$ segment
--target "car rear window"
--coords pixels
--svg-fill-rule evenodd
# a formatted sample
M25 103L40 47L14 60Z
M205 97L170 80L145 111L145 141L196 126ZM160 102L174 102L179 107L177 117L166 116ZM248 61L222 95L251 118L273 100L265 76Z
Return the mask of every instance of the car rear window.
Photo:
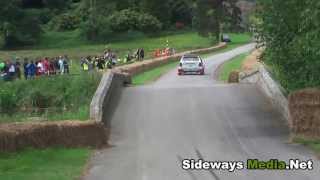
M185 57L184 56L183 61L188 62L198 62L199 60L199 58L197 57Z

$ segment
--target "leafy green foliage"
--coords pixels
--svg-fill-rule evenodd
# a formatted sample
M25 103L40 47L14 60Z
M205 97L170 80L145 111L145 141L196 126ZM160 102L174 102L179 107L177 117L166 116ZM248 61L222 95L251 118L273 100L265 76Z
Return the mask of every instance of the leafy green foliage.
M109 20L108 18L100 15L90 15L88 19L86 21L82 22L80 26L81 33L87 39L91 41L102 41L107 39L111 35L112 31L110 27Z
M16 0L12 1L8 0L4 0L0 2L0 31L4 40L4 47L10 47L15 46L23 44L32 44L36 42L39 37L41 30L38 19L32 11L22 10L19 6L19 1Z
M52 30L61 31L67 31L74 30L78 28L80 24L80 18L72 14L66 13L64 13L52 19L49 25L50 26Z
M168 5L169 0L141 0L141 8L143 11L148 13L154 16L160 20L160 21L166 25L168 25L170 22L170 13L169 8L170 10L169 3Z
M160 30L162 26L161 22L156 18L148 14L144 13L139 13L135 11L127 9L115 13L111 15L109 20L111 29L115 32L125 32L131 30L138 30L144 32L156 32Z
M194 15L194 12L193 7L194 3L192 1L188 0L169 0L168 4L170 16L170 23L182 23L187 26L193 25L192 24L192 19Z
M197 22L198 28L201 35L208 36L214 36L218 39L219 37L222 21L226 22L226 28L233 31L237 30L234 25L238 25L239 17L240 12L236 9L235 2L238 0L46 0L42 1L26 0L4 0L0 2L0 44L4 44L5 47L13 47L36 44L41 36L42 30L67 31L81 29L83 37L91 41L104 41L116 34L122 33L125 34L129 31L137 31L145 33L153 33L161 30L178 29L182 29L192 26L192 22ZM198 3L198 13L194 12L194 5Z
M17 107L17 103L16 105L17 100L17 96L14 94L12 94L10 89L0 89L0 97L1 97L0 101L0 105L1 109L0 110L4 112L8 112L10 113L14 111Z
M51 9L47 8L42 8L44 9L32 9L30 10L36 11L37 11L36 17L37 15L38 17L40 25L41 24L47 24L55 15L55 11L54 13Z
M264 56L264 61L271 66L281 83L287 90L292 91L307 87L318 87L320 84L319 74L320 76L320 35L320 26L319 22L320 16L320 2L317 0L308 0L302 1L298 0L282 1L260 0L259 4L261 8L259 15L261 22L258 29L262 40L266 45L266 50Z
M159 32L162 28L162 24L158 19L151 15L143 13L141 13L138 17L138 25L137 30L140 30L141 32L150 33L155 33Z
M49 8L52 9L65 9L69 7L71 2L71 0L45 0L44 2L44 6Z
M194 25L197 29L200 35L207 37L215 37L218 41L220 38L220 34L222 29L226 31L237 32L241 30L240 24L241 20L241 11L236 4L237 0L196 0L196 15L194 19Z

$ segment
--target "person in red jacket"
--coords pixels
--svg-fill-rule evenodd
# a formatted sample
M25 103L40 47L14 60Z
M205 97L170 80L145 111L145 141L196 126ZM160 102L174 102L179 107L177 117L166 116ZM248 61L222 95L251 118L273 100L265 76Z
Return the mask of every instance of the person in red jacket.
M48 58L47 57L43 60L44 74L46 75L50 75L50 66Z

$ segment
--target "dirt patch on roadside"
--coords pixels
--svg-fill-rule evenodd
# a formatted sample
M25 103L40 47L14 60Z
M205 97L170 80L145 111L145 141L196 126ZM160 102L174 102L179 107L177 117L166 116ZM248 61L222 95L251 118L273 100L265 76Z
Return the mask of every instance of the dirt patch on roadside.
M260 49L256 49L258 50L254 50L249 56L248 55L242 64L242 71L249 72L254 70L258 68L259 66L259 60L262 53L262 50Z

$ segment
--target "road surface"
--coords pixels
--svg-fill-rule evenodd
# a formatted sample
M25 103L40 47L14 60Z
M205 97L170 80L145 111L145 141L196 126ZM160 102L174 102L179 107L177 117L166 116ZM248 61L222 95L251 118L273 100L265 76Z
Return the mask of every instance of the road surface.
M125 88L116 106L117 107L111 117L111 140L112 148L97 151L91 160L88 172L83 179L90 180L218 180L304 180L319 179L318 162L311 152L302 146L288 144L288 132L285 122L255 85L244 84L228 85L217 82L213 78L213 73L220 64L242 53L250 51L255 45L250 44L225 53L214 55L205 59L207 71L205 76L177 76L176 70L171 71L154 83L146 86ZM315 171L251 171L245 170L232 172L224 171L186 171L182 169L182 159L203 159L209 161L245 161L249 158L263 160L278 159L287 161L291 158L305 160L313 159L315 164Z

